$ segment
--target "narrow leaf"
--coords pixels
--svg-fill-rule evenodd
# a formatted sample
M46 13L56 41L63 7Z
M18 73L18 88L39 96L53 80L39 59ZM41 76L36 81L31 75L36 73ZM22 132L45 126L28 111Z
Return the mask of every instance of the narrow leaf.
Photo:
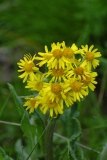
M9 88L12 94L15 104L20 115L22 116L24 112L24 108L23 108L21 99L19 97L16 92L14 88L11 84L8 83Z
M6 104L7 104L11 94L10 93L9 97L8 97L3 105L0 110L0 116L1 116L6 106Z

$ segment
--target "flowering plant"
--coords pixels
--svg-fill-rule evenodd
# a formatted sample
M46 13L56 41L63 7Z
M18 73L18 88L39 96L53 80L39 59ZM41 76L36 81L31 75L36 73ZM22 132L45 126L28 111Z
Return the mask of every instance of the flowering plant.
M26 110L29 110L29 113L33 113L36 108L39 108L42 113L45 114L49 111L51 117L56 117L61 114L63 114L66 107L70 107L72 106L74 102L79 101L88 95L90 90L94 91L96 83L98 82L96 80L97 72L93 71L99 64L99 60L97 58L101 56L100 52L97 51L97 49L93 49L94 47L95 46L88 47L88 45L82 46L78 50L78 47L74 44L73 43L71 47L66 47L65 42L59 43L60 42L56 43L58 44L52 43L51 47L51 51L48 51L48 49L46 45L45 47L45 51L46 53L39 52L38 54L39 56L34 55L33 57L29 54L24 55L24 60L20 60L18 63L19 68L18 72L22 72L22 74L18 77L23 79L23 83L27 81L27 86L26 84L25 88L29 88L32 91L37 94L29 98L26 98L26 102L24 104L25 107L27 107ZM43 73L38 69L45 64L46 69L46 73ZM39 60L40 62L36 64L34 62L35 60Z
M38 158L37 154L33 155L38 143L40 143L41 148L42 152L42 156L47 160L53 160L53 158L63 160L72 160L70 159L77 160L84 159L82 153L78 149L79 144L81 146L77 141L81 134L81 128L80 123L77 118L78 113L77 110L77 103L84 99L89 93L90 91L94 91L97 83L96 78L98 74L95 70L99 63L98 59L101 55L97 48L96 50L92 44L90 47L87 45L83 46L83 44L79 49L74 43L69 47L65 45L64 41L61 43L52 43L50 52L47 46L45 46L45 52L38 52L38 55L34 54L33 57L30 53L25 55L23 59L22 59L17 63L19 68L18 72L20 73L19 78L23 79L23 84L24 82L26 88L30 91L30 95L27 96L23 105L28 112L22 109L22 104L20 104L22 116L24 112L24 114L21 125L22 129L27 137L35 139L35 134L37 139L33 144L33 148L26 160L30 158ZM71 127L72 129L72 133L69 132L69 139L54 132L55 122L60 118L65 122L67 119L69 124L68 128ZM67 141L67 147L64 147L63 151L59 154L57 150L53 149L53 135L54 135ZM33 117L36 113L36 124L31 125L30 120L29 113ZM42 73L41 68L43 65L46 71ZM20 101L17 96L13 96L18 102ZM15 93L11 85L9 85L10 89ZM64 113L65 114L65 121L64 119ZM36 126L36 131L34 130Z

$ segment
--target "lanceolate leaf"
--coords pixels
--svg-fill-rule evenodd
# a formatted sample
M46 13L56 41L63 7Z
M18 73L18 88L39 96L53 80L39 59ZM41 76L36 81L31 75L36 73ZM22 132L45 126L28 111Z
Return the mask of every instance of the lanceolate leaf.
M16 106L18 111L21 116L24 114L24 109L22 105L22 101L21 100L17 94L14 88L11 84L8 83L9 88L11 92Z
M7 104L11 94L10 94L6 100L3 106L1 107L0 108L1 108L0 111L0 116L1 116Z

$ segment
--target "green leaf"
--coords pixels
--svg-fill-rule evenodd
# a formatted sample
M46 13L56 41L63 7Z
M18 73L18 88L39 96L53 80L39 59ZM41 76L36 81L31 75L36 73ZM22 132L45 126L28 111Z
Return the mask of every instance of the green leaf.
M10 93L9 97L8 97L3 105L0 110L0 116L1 116L6 106L11 95Z
M70 148L69 151L69 160L78 160L75 152L74 149Z
M25 136L29 138L32 137L34 137L36 134L36 127L33 125L31 125L27 117L25 116L27 115L24 115L21 122L21 128L23 131Z
M75 150L76 156L78 160L84 160L84 154L82 148L76 144L75 145Z
M11 84L8 83L9 88L11 92L16 106L18 111L21 116L23 115L25 111L23 107L21 99L19 97L16 92L14 88Z
M60 151L62 150L58 150L59 152L60 154L61 152L60 156L61 157L57 157L57 159L62 160L71 160L69 159L69 155L68 148L66 146L65 148L62 152Z
M103 148L102 152L100 153L99 158L98 160L107 160L107 142L106 144Z
M70 146L66 147L65 148L62 152L60 150L59 153L61 152L60 158L59 157L56 159L63 160L79 160L81 159L77 159L74 151L71 147L70 149Z
M14 160L6 154L4 150L0 147L0 160Z
M28 117L25 116L27 115L24 115L21 122L21 128L24 134L24 137L25 135L28 139L29 143L28 147L29 149L28 155L29 153L30 151L31 153L32 147L33 149L35 145L36 131L36 127L34 125L30 124ZM34 156L34 155L36 152L37 151L33 152L34 153L30 156L32 160L32 156Z
M43 132L45 128L43 119L42 118L37 110L36 111L34 115L35 124L37 132L37 137L39 138ZM44 142L43 144L44 140L44 136L43 135L39 141L40 145L42 148L43 150L44 148Z
M77 121L79 120L73 117L72 119L73 127L74 132L70 139L70 142L75 141L81 134L81 126L79 121Z
M69 140L70 140L70 147L69 152L70 160L78 160L78 158L77 158L79 153L78 152L77 148L76 150L77 147L75 143L75 142L77 139L81 134L81 129L80 122L78 121L79 120L73 117L72 120L72 124L74 132L73 134Z
M62 116L61 114L61 119L64 123L65 127L66 135L69 139L71 136L72 134L73 136L74 130L74 126L75 128L74 122L72 118L72 117L76 117L75 118L79 115L79 113L77 109L78 106L77 103L75 104L71 107L69 109L65 110L65 112Z

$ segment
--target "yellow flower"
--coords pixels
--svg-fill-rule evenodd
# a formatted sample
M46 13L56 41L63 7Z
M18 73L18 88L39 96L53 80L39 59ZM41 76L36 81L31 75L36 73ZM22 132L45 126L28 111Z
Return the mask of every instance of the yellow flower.
M78 54L78 47L74 44L73 43L71 47L67 47L66 48L65 43L63 43L63 49L64 47L63 52L64 57L68 60L70 60L70 63L73 57L74 59L74 56L77 52Z
M39 101L41 102L40 109L43 113L43 114L47 114L46 113L48 110L50 112L50 116L53 117L57 117L59 113L60 114L63 114L63 104L61 100L60 99L57 103L54 99L54 101L50 100L50 97L46 96L42 97L39 97Z
M41 96L46 97L46 96L50 98L47 98L52 102L54 102L59 103L59 101L62 105L65 104L66 104L67 107L71 106L73 104L74 100L73 96L71 92L68 92L64 93L64 92L68 86L68 83L66 86L66 83L45 83L43 88L41 92Z
M27 86L25 86L25 88L29 88L33 91L40 91L42 89L43 85L43 78L44 78L43 74L38 73L35 75L35 79L33 80L31 80L27 81Z
M33 56L33 58L30 54L26 54L25 56L24 54L24 60L21 59L20 62L17 63L20 69L19 68L18 72L23 72L19 77L19 78L23 78L23 82L25 82L28 78L29 76L30 80L34 80L35 76L34 72L37 71L38 71L38 69L35 65L34 63L35 57L36 55Z
M51 51L48 51L48 49L46 45L45 48L46 53L43 53L39 52L38 54L43 57L38 57L35 59L40 60L42 61L38 63L39 65L40 66L41 66L46 63L47 63L47 67L50 69L54 69L55 67L55 69L60 68L58 69L62 68L64 69L68 62L63 54L63 47L62 47L64 42L60 43L58 42L57 44L53 43L51 45L51 49L52 47Z
M88 95L89 91L89 89L93 91L95 90L95 86L97 83L96 79L97 73L98 72L92 72L93 67L95 69L99 64L99 60L97 59L101 56L100 52L96 51L99 49L93 49L94 47L92 44L89 48L88 45L83 46L83 44L79 50L78 48L74 43L69 47L66 46L64 40L62 43L56 42L58 43L53 43L52 42L50 51L49 51L47 46L45 46L45 51L44 53L40 52L38 52L38 57L35 56L37 55L32 56L29 54L25 55L23 61L22 59L17 63L20 69L17 71L22 73L19 77L23 79L23 82L27 81L27 86L26 84L25 88L29 88L32 91L37 91L38 95L36 97L30 98L26 98L25 97L26 101L23 106L26 107L26 110L29 110L29 113L33 113L38 106L40 110L44 114L46 114L46 112L49 112L51 117L56 117L60 114L63 114L63 110L67 107L71 107L72 106L74 102L79 101L83 98ZM39 68L35 66L34 60L39 60L38 66L40 67L46 64L46 72L44 73L38 72Z
M86 64L86 63L83 62L78 65L75 64L73 65L72 66L69 70L67 74L68 78L70 77L71 79L73 76L74 80L76 78L82 79L83 78L88 74L89 74L88 68Z
M66 98L65 100L64 98L64 102L66 106L67 107L71 107L73 105L74 101L73 95L71 91L70 93L69 91L65 94Z
M92 65L94 69L99 65L99 60L95 59L98 58L101 56L101 53L96 51L99 49L94 49L93 51L94 45L91 45L89 48L88 45L82 46L84 45L81 46L83 50L82 49L82 53L85 55L83 56L85 60L84 62L87 63L88 66L91 71Z
M45 46L45 53L39 52L38 53L39 57L36 57L36 60L40 60L40 62L38 64L40 67L47 63L52 57L52 55L50 51L49 53L47 46ZM40 56L41 56L41 57L40 58Z
M95 81L95 77L98 75L97 72L91 72L93 73L89 73L86 77L85 75L85 78L80 81L86 86L88 86L88 88L90 88L93 92L95 88L96 88L94 84L97 84L97 81Z
M40 93L42 96L46 96L47 95L52 102L55 101L57 102L61 99L65 99L66 97L64 93L64 89L63 89L64 87L64 83L44 83L42 90L41 89Z
M37 108L38 107L40 103L39 102L37 99L38 98L24 98L27 100L24 104L23 106L27 107L26 110L29 110L29 113L33 113L36 107Z
M60 68L61 69L57 68L58 69L53 68L55 69L51 69L44 75L47 77L51 76L51 78L50 82L62 82L66 80L66 74L68 70L65 68L66 69Z
M72 47L66 47L65 42L62 43L63 50L63 54L66 59L70 62L72 62L72 59L75 59L75 55L78 54L82 55L80 54L82 54L81 49L78 49L78 48L75 44L74 42L71 46Z
M82 82L81 81L77 79L78 80L75 80L73 78L69 79L66 83L68 84L68 86L64 91L66 94L69 90L69 93L70 91L74 101L78 101L76 100L80 101L80 98L84 98L83 97L88 95L88 93L86 89L87 89L87 86L84 86Z

